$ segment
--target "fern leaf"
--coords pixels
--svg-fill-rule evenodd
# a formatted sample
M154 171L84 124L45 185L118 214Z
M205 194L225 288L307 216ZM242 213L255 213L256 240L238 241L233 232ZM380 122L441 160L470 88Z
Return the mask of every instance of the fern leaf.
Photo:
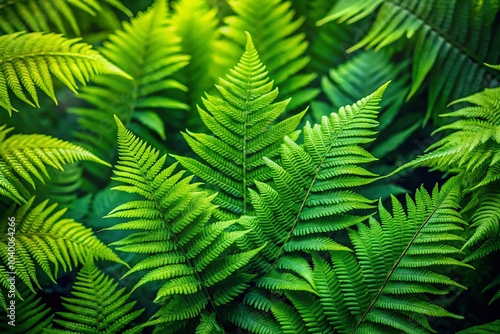
M235 15L226 17L221 32L225 39L220 42L221 58L220 62L224 64L222 68L228 68L235 64L245 44L245 32L250 33L262 58L262 62L266 65L270 76L280 88L280 98L292 98L289 108L293 110L307 103L319 93L318 89L306 87L317 77L314 73L302 73L310 59L304 54L309 44L305 39L305 34L297 32L305 18L294 19L295 13L291 8L291 2L279 0L247 0L239 1L233 0L228 3Z
M136 302L126 302L130 295L125 293L126 288L118 289L118 283L100 271L91 260L87 260L77 276L76 281L73 286L72 297L62 297L64 307L67 311L55 313L59 316L53 321L65 329L54 329L47 331L50 333L67 333L68 331L82 333L124 333L124 328L137 318L145 309L132 311ZM136 327L127 331L127 333L140 333L142 328Z
M0 30L8 34L23 30L40 31L44 31L48 32L53 31L52 26L54 26L58 31L68 35L68 31L66 28L66 21L70 26L72 31L78 35L81 33L75 16L70 6L78 8L94 16L103 9L102 5L96 0L47 0L43 1L29 0L17 0L15 1L3 1L0 5ZM129 16L131 15L130 11L122 4L117 0L104 0L104 3L108 4L120 10Z
M496 0L480 1L476 0L465 2L455 0L444 3L437 0L426 0L417 2L410 0L389 1L385 0L371 0L357 3L346 0L336 2L329 15L322 22L337 20L355 22L377 11L377 16L368 34L358 43L349 50L352 51L364 47L379 49L405 37L413 40L413 57L412 86L408 97L415 94L428 74L432 74L429 85L429 100L426 117L426 122L431 115L432 110L442 110L449 101L481 89L480 85L488 86L488 81L498 80L500 76L483 63L498 63L500 59L500 49L495 41L493 28L496 16L500 8L500 2ZM463 82L476 83L464 85Z
M82 130L75 133L82 145L91 151L110 160L114 159L115 151L108 148L116 146L116 125L113 117L114 113L127 125L133 121L165 138L165 122L174 116L172 110L187 110L190 106L170 97L172 91L186 90L186 87L170 76L188 64L188 57L180 54L181 48L180 41L171 25L165 0L157 0L147 11L139 13L129 22L124 22L122 29L111 35L101 50L102 54L130 75L133 80L127 80L123 77L104 75L94 78L95 86L84 87L80 96L93 107L79 108L70 108L69 112L78 115ZM90 165L88 170L99 178L108 177L108 172Z
M325 232L331 232L351 226L363 221L366 217L349 215L351 211L373 208L372 201L349 189L373 182L375 175L358 165L377 160L360 146L373 140L373 130L377 125L376 117L379 103L386 84L372 94L352 105L340 108L338 113L333 113L328 117L324 116L321 123L312 127L308 123L304 129L304 144L300 146L287 136L281 148L281 163L279 164L265 158L265 162L271 168L274 186L257 181L258 192L250 191L251 197L259 222L253 233L261 235L260 242L266 240L270 251L267 260L276 263L282 253L298 249L333 250L349 250L324 235ZM292 245L298 243L297 247Z
M59 170L63 170L63 165L73 163L77 161L90 161L109 166L108 163L98 158L94 155L78 146L49 136L37 134L24 135L22 134L13 135L8 138L5 137L12 129L4 125L0 127L0 182L0 193L17 201L24 202L29 196L29 192L22 183L22 179L26 181L34 188L35 184L34 178L44 182L44 178L48 178L49 174L46 165ZM21 201L21 195L25 198Z
M206 224L216 207L212 202L214 197L199 189L199 184L190 182L192 177L182 178L183 172L174 173L177 163L164 169L166 156L159 157L159 152L152 148L125 128L117 117L118 132L119 159L114 172L115 178L120 184L113 189L140 195L142 199L121 204L106 217L125 218L129 221L113 226L109 230L131 229L132 224L137 223L135 230L139 230L112 244L122 251L130 252L155 253L154 257L143 259L130 270L129 274L141 270L147 270L133 289L152 282L160 281L161 285L154 301L163 305L146 325L169 324L182 327L197 318L199 323L201 313L209 307L214 309L229 302L248 287L247 282L254 276L242 273L242 269L263 247L237 252L231 246L248 231L228 230L237 224L238 220ZM236 280L228 284L228 279L238 275ZM228 287L231 292L227 295Z
M33 281L39 288L37 266L54 282L60 266L66 271L70 270L79 263L83 263L86 256L98 259L107 260L125 264L115 253L96 238L91 229L87 228L71 219L61 218L67 209L55 211L57 204L50 205L47 200L33 207L34 199L33 197L11 215L15 218L16 264L16 276L21 280L34 292ZM8 245L9 239L7 231L8 225L2 225L0 255L5 261L8 257ZM7 216L3 215L2 219L7 222Z
M300 121L303 112L276 124L276 120L284 111L289 101L273 102L278 94L278 88L272 89L273 82L268 79L266 71L253 44L249 34L246 49L239 62L226 78L221 80L217 88L223 98L208 95L203 101L207 110L199 108L200 116L209 129L214 133L215 137L204 134L187 133L183 135L190 146L206 163L203 163L191 158L176 156L177 160L186 168L208 183L217 187L219 193L213 202L221 207L214 215L221 219L234 219L242 215L249 215L251 211L248 188L254 186L257 180L266 181L268 177L262 156L276 157L282 138L286 135L296 138L298 134L293 132Z
M4 333L27 333L40 334L51 328L51 323L54 316L51 312L51 309L42 301L40 297L30 291L24 286L20 286L20 282L15 284L19 284L18 290L21 295L25 296L23 300L16 299L14 306L15 308L14 317L8 316L11 314L10 309L7 314L3 308L0 313L5 320L0 325L0 330Z
M67 39L58 34L28 33L19 32L0 36L0 47L3 51L0 57L0 107L7 110L10 115L13 110L18 111L11 105L7 86L16 97L32 106L39 106L36 87L40 89L45 93L56 103L52 77L56 78L69 88L76 93L77 87L77 81L84 84L90 80L93 75L104 73L118 75L125 78L130 78L125 73L105 59L89 45L82 43L78 43L78 39ZM24 90L29 94L30 100L26 96Z
M438 305L426 295L430 294L441 295L449 292L450 287L465 288L442 273L440 266L465 266L455 259L460 255L459 244L463 239L459 235L465 223L457 211L461 198L459 181L455 179L447 182L440 189L436 186L430 195L423 187L416 191L415 198L406 197L406 211L398 200L392 197L392 214L379 204L380 222L370 217L369 226L359 223L357 230L348 229L349 237L354 247L355 252L330 252L328 258L324 259L317 253L312 254L312 275L314 294L303 291L286 293L287 297L297 310L304 325L309 325L312 319L318 319L311 332L368 333L388 332L421 333L433 332L426 317L446 317L461 318ZM302 265L309 270L309 263L297 264ZM438 258L440 263L436 264Z

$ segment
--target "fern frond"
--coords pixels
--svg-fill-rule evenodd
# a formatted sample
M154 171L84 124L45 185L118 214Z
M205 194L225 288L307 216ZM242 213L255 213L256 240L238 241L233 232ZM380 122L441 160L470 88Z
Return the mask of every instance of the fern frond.
M141 270L147 271L135 286L134 289L151 282L160 281L161 285L154 301L163 305L146 325L152 325L169 323L176 327L193 323L193 318L199 318L204 309L217 312L217 306L226 304L245 289L253 275L245 275L240 269L248 264L261 248L257 248L242 252L236 252L231 246L248 231L235 230L229 231L232 226L238 224L238 220L206 224L216 207L212 202L215 195L210 196L199 188L199 184L191 182L192 177L182 178L183 171L174 173L177 163L164 169L166 156L159 157L159 153L126 129L117 117L118 132L119 159L114 172L114 180L121 183L113 189L140 195L142 199L121 204L106 217L125 218L129 221L113 226L109 230L129 229L136 223L135 232L112 244L122 251L155 254L152 258L148 257L136 264L129 273ZM235 274L237 279L228 281Z
M500 167L500 87L495 87L455 101L451 104L464 103L470 104L460 109L443 115L445 117L455 117L459 119L450 124L441 127L434 132L449 130L454 131L432 145L427 149L425 154L398 169L399 170L411 166L428 166L447 171L463 173L468 173L472 189L488 185L498 180Z
M44 135L36 134L25 135L21 134L13 135L7 138L7 134L14 128L8 128L4 125L0 127L0 194L4 195L18 202L24 202L29 196L29 192L23 184L22 180L26 181L33 187L35 187L35 178L43 182L45 178L49 178L49 174L46 166L52 167L58 170L63 170L63 165L70 164L79 161L90 161L109 166L108 163L98 158L88 151L74 144Z
M444 274L439 268L445 266L465 266L455 258L460 255L459 244L464 241L459 235L465 223L457 211L461 197L458 180L450 180L439 190L437 185L430 194L422 187L415 193L415 199L406 196L406 211L398 200L392 197L392 214L379 203L380 222L370 217L369 226L359 223L357 230L352 229L348 230L355 252L330 252L328 258L324 259L317 253L312 254L313 265L312 272L314 295L305 291L287 292L286 296L298 312L304 325L310 326L310 332L317 333L335 332L342 333L380 333L393 332L416 333L431 333L432 329L427 321L427 317L460 317L445 310L430 299L427 294L443 295L449 292L450 287L464 288ZM303 263L304 269L310 271L309 264ZM311 325L311 319L318 319Z
M496 332L500 326L500 320L497 320L492 322L476 326L474 326L458 332L455 334L487 334Z
M61 218L67 209L55 211L58 204L49 205L47 200L33 207L34 198L30 198L28 202L17 209L12 215L15 219L15 240L16 276L21 280L34 292L33 283L40 287L36 270L38 266L54 283L60 266L65 271L70 270L79 263L83 263L86 257L107 260L125 264L113 251L96 238L91 229L85 227L81 224L70 219ZM2 223L0 237L0 256L6 265L8 262L8 244L12 235L8 233L8 225ZM7 222L7 216L3 215L2 220Z
M79 26L71 6L78 8L94 16L103 9L102 2L95 0L46 0L42 1L28 0L4 1L0 3L0 30L7 34L25 30L51 32L55 27L57 31L68 35L66 23L70 25L72 31L78 35L80 34ZM118 0L104 0L105 3L117 8L129 16L131 15L130 11Z
M24 299L15 299L13 318L8 316L11 314L10 309L5 315L5 310L2 309L0 313L3 319L6 319L0 325L0 330L4 333L25 333L36 334L45 333L46 330L51 328L51 324L54 314L50 314L51 310L42 300L40 297L33 293L23 286L15 287L20 290L20 295L24 296Z
M113 117L115 113L126 125L134 121L157 133L160 137L165 138L165 121L173 116L171 110L188 110L189 106L170 97L172 91L187 90L185 86L170 77L188 63L188 57L179 53L181 49L180 40L171 26L168 16L168 10L165 0L157 0L147 11L139 13L129 22L124 22L122 29L113 34L100 50L102 54L130 75L132 80L116 76L104 75L96 77L94 86L84 87L80 96L93 107L77 108L70 108L70 112L78 115L80 124L83 129L75 134L84 147L112 161L116 152L108 148L116 146L116 125ZM90 167L89 171L98 177L102 178L107 176L107 172Z
M0 56L0 107L7 110L10 115L13 110L18 111L11 105L8 86L13 95L32 106L39 106L37 88L41 89L45 93L56 103L52 77L56 78L75 93L77 93L77 81L84 84L97 74L107 73L120 76L124 78L130 78L127 74L105 59L89 45L82 43L78 43L79 39L68 39L56 34L30 33L17 32L11 34L0 36L0 49L4 51ZM26 97L26 91L31 99Z
M415 94L428 74L432 74L429 84L429 99L426 120L431 116L432 110L442 110L449 101L472 93L500 78L500 76L483 63L498 63L500 59L500 48L495 38L494 22L500 8L500 2L496 0L481 1L477 0L464 2L455 0L443 3L438 0L425 0L416 2L411 0L371 0L360 2L353 2L349 0L341 0L336 3L329 14L322 22L338 19L342 21L355 22L379 10L368 34L358 43L349 50L353 51L362 47L379 49L406 37L412 40L413 57L412 86L408 97Z
M252 42L252 38L248 35L246 49L239 62L223 80L216 86L222 96L221 98L209 95L203 101L207 110L199 108L201 118L215 136L186 132L183 136L196 154L203 159L204 163L191 158L176 156L177 160L186 168L209 184L214 185L219 192L213 202L221 207L214 215L220 219L234 219L242 215L249 215L251 211L248 187L254 187L256 180L264 181L270 178L262 157L266 156L275 158L285 135L296 138L298 134L295 130L304 112L277 123L277 118L284 113L289 101L274 102L278 94L278 88L273 89L273 82L269 80L267 73Z
M218 29L219 21L216 8L211 8L206 0L182 0L174 3L171 23L176 33L181 39L180 45L182 49L182 53L190 56L189 64L178 72L179 80L188 88L186 100L192 110L196 110L196 105L201 102L201 98L204 92L213 86L216 80L222 73L222 69L215 64L215 59L219 51L215 46L220 37L220 33Z
M72 289L72 297L62 297L64 307L67 311L55 313L59 316L53 321L65 329L53 329L48 331L48 333L68 333L68 331L82 333L141 333L141 328L137 327L124 331L125 328L145 310L133 310L134 306L137 302L127 302L131 293L126 293L125 288L118 289L118 283L108 276L107 276L96 267L92 260L87 259L78 274Z
M250 33L263 62L266 66L270 76L280 88L280 98L292 98L289 108L293 110L309 102L320 92L316 89L306 87L315 79L316 73L302 73L310 59L305 54L308 44L303 33L297 33L305 18L294 19L295 12L291 8L291 2L279 0L232 0L227 2L236 15L226 17L221 32L225 39L221 41L219 48L224 69L234 65L238 59L245 44L245 32Z
M262 254L269 256L267 260L275 264L283 252L292 252L296 250L350 250L331 239L325 234L357 224L364 220L366 216L351 215L351 211L369 209L373 207L373 201L351 190L355 187L373 182L376 176L359 165L377 160L360 146L374 140L374 129L378 124L376 120L378 113L380 99L388 84L381 87L372 94L352 105L340 108L338 112L322 118L321 124L317 124L312 127L309 123L304 127L304 145L299 145L287 136L281 148L281 163L276 163L267 158L263 159L272 171L274 185L256 181L258 192L251 190L250 194L259 222L251 233L259 235L260 242L267 241L268 245Z

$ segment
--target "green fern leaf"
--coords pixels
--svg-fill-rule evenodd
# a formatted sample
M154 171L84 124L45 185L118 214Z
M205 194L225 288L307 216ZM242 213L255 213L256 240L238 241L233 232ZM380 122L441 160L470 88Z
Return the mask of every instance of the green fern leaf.
M324 116L321 123L312 127L308 123L304 128L304 143L302 147L287 137L281 148L281 165L265 158L265 162L271 169L275 186L260 182L255 182L259 192L249 191L259 222L252 231L261 237L253 239L268 242L267 250L262 253L271 263L275 263L284 252L299 250L350 250L325 236L324 232L331 232L357 224L367 217L348 215L351 211L373 208L372 201L350 190L354 187L371 183L375 180L375 175L358 165L377 160L360 146L373 140L373 130L377 125L378 104L387 85L384 85L372 94L352 105L340 108L338 113L333 113L328 117Z
M36 270L38 266L54 283L60 266L66 271L70 270L79 263L83 263L87 256L97 259L107 260L125 264L115 253L96 238L91 229L87 228L71 219L61 218L67 209L55 211L57 204L49 205L47 200L33 207L34 198L32 198L12 214L15 219L16 275L23 282L34 292L33 282L40 288ZM0 256L7 264L9 236L7 224L1 226L0 251ZM2 220L7 221L7 216L3 215Z
M106 75L95 77L95 86L84 87L80 96L93 107L81 108L70 108L69 112L79 115L78 121L83 129L75 134L84 147L110 160L115 159L115 151L108 148L116 146L116 125L113 117L115 113L125 124L129 124L134 120L146 128L153 131L163 138L165 137L165 121L173 116L171 110L189 110L188 105L170 97L172 91L188 89L170 76L188 64L188 56L180 54L181 49L180 40L170 22L166 0L157 0L147 11L139 13L129 22L124 22L122 29L111 35L101 50L102 54L129 74L134 80L127 80L121 77ZM88 170L99 178L108 178L108 172L94 166L88 166Z
M248 188L254 186L257 180L264 181L269 179L262 156L276 157L282 138L286 135L296 138L298 134L294 131L304 113L296 115L276 124L276 120L284 111L289 101L273 102L278 94L278 88L272 89L273 82L268 79L266 71L253 44L249 34L246 49L237 65L225 79L221 79L220 85L216 86L223 98L208 95L203 101L208 111L199 108L200 116L209 129L214 133L215 137L204 134L187 133L183 135L190 146L206 163L203 163L191 158L176 156L177 160L186 168L208 183L217 187L219 193L213 202L221 207L214 215L220 219L234 219L239 216L251 214Z
M36 334L45 333L46 330L52 328L51 323L54 316L51 312L51 309L42 301L40 297L28 290L25 286L21 286L21 283L17 282L15 284L19 284L17 288L20 295L25 296L24 299L17 299L15 300L13 317L10 317L11 311L5 312L6 310L2 308L1 315L5 320L0 325L0 330L4 333L25 333Z
M145 309L132 311L136 301L127 303L130 294L126 294L124 288L118 290L118 283L100 271L95 265L92 260L87 260L77 276L76 281L73 286L72 297L62 297L63 305L67 311L55 313L59 316L53 321L65 329L53 329L48 331L48 333L67 333L68 331L82 333L141 333L142 328L138 327L124 331L124 328L137 318Z
M228 3L235 15L226 17L221 32L225 39L221 41L218 47L221 55L219 62L223 64L223 68L229 68L235 64L245 44L245 31L251 34L263 62L266 66L270 76L280 88L280 98L292 98L289 108L293 110L304 105L314 98L319 92L316 88L306 88L317 76L313 73L301 73L309 62L310 58L304 55L309 43L305 40L305 34L297 32L305 18L294 19L295 13L291 8L291 2L279 0L247 0L239 1L233 0Z
M58 34L28 33L19 32L0 36L0 47L3 51L0 57L0 107L7 110L10 115L13 110L17 111L11 104L7 86L16 97L32 106L39 106L36 87L38 87L56 103L52 77L56 78L69 88L76 93L78 88L76 80L84 84L90 80L93 75L104 73L118 75L125 78L129 78L129 76L105 59L89 45L82 43L77 43L79 39L67 39ZM33 102L26 97L24 90L29 94Z
M370 217L369 226L359 223L357 230L348 229L349 237L354 247L355 252L330 252L328 258L324 259L317 253L312 254L313 265L312 274L314 293L303 291L286 293L287 297L299 314L304 325L308 325L312 319L318 319L312 332L319 333L333 332L346 333L377 333L382 332L425 333L433 332L426 317L445 317L462 318L439 306L426 295L431 294L441 295L449 292L450 287L465 288L442 273L441 267L465 265L455 259L460 255L459 244L464 241L459 235L465 223L457 211L461 198L459 181L455 179L444 184L440 191L436 185L430 195L423 187L416 192L415 199L406 196L406 211L400 202L392 197L392 214L379 204L380 222ZM302 264L309 270L309 264Z
M6 1L4 0L0 2L0 30L6 33L12 33L23 30L40 31L44 31L48 32L53 31L52 25L60 32L69 35L65 23L69 24L73 32L79 35L80 31L75 15L71 9L71 5L84 11L94 16L103 10L102 3L101 4L96 0L47 0L43 1L29 0ZM129 16L131 15L130 11L118 0L104 0L104 3L108 4L120 10Z
M199 184L191 182L192 177L182 178L183 171L174 173L177 163L164 169L166 156L159 157L159 153L126 129L117 117L118 131L119 160L115 168L113 179L121 183L113 189L140 195L142 199L121 204L106 217L125 218L129 221L112 226L109 230L139 230L112 244L119 250L129 252L154 253L153 257L147 257L135 265L127 275L140 270L147 270L134 288L159 280L161 284L154 301L163 305L160 309L145 325L169 324L181 327L193 322L193 318L199 318L202 311L208 308L215 309L220 305L226 304L244 291L253 275L244 274L241 270L263 247L237 253L231 246L248 231L228 230L238 224L237 220L206 224L216 207L212 202L215 195L210 196L199 188Z
M493 26L500 7L500 2L496 0L481 1L477 0L464 2L455 0L444 3L437 0L425 0L417 2L410 0L372 0L360 2L341 0L336 3L329 14L322 22L338 19L342 21L355 22L378 10L378 14L368 34L358 43L349 50L353 51L365 47L380 49L405 37L412 39L416 42L412 45L414 60L413 59L412 84L409 97L415 94L428 74L432 73L429 86L429 101L427 111L426 122L431 115L432 110L442 110L449 101L476 91L483 85L488 87L488 81L492 82L500 76L483 63L498 63L500 59L500 47L495 42ZM464 82L477 84L463 84Z
M22 134L13 135L6 139L6 135L14 128L7 128L4 124L0 129L0 194L4 195L18 202L24 202L28 198L30 193L23 184L22 180L26 181L34 188L35 184L34 178L44 182L44 178L48 178L49 174L46 165L59 170L63 170L63 165L73 163L77 161L90 161L110 166L108 163L98 158L94 155L78 146L49 136L37 134L24 135Z

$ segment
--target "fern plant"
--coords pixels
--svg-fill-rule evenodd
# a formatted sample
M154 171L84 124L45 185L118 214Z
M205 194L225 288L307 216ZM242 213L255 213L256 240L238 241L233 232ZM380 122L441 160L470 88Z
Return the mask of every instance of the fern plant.
M459 234L465 223L457 211L461 195L458 180L448 181L441 189L436 186L430 195L424 188L417 190L414 200L406 196L407 213L399 201L392 197L392 215L379 203L380 222L373 218L369 219L369 225L361 224L349 231L349 237L354 247L354 252L332 251L326 259L316 253L312 253L313 267L306 266L295 272L307 273L314 289L314 293L290 291L284 292L295 309L288 308L288 316L280 318L278 309L273 306L271 310L280 321L284 333L293 333L290 328L305 328L302 332L376 333L426 333L433 332L427 317L460 317L449 312L428 298L429 295L440 295L448 293L450 286L464 288L443 273L442 266L467 266L458 260L463 239Z
M289 107L291 111L307 103L320 92L316 89L306 87L317 77L314 73L301 73L310 60L305 54L308 44L303 33L297 33L298 29L304 20L303 18L294 19L295 12L291 8L290 1L274 0L270 1L266 0L232 0L227 2L236 15L224 18L225 26L221 27L221 32L225 39L220 42L219 48L223 57L220 62L224 68L228 68L237 62L245 43L245 32L249 32L254 40L263 62L267 66L270 75L277 85L281 87L280 98L287 98L293 97Z
M28 33L18 32L0 36L0 47L3 51L0 57L0 107L7 110L10 114L14 111L18 111L11 105L7 86L16 97L32 106L39 106L36 87L40 89L57 103L52 80L53 75L76 94L77 86L75 79L85 84L93 75L103 73L118 75L128 78L125 73L105 59L88 45L83 43L77 43L77 39L68 39L56 34ZM32 101L27 98L23 89L28 93Z
M43 273L54 282L60 267L65 271L70 270L79 263L84 263L87 257L112 261L125 264L114 252L93 235L92 230L73 220L62 217L66 209L56 210L57 204L49 204L47 200L35 206L33 197L15 211L14 206L2 215L3 221L7 221L8 217L15 217L16 276L33 292L35 291L34 284L41 289L36 269L40 268ZM6 265L8 257L8 225L2 223L0 237L0 256ZM2 269L1 285L8 288L8 275ZM6 268L3 263L0 267Z
M103 274L95 265L92 260L87 260L77 276L76 281L73 286L72 297L62 297L63 305L68 311L62 312L56 312L58 316L52 321L65 329L51 329L47 333L69 333L67 331L81 333L122 333L126 334L141 333L141 328L137 326L124 330L126 326L135 320L144 311L143 309L132 311L136 302L127 302L131 293L125 294L125 288L118 289L118 283L109 277Z
M273 89L273 82L268 79L266 68L260 60L251 38L248 33L246 48L239 62L225 78L216 87L222 97L208 95L203 100L207 111L199 107L200 118L215 136L188 132L183 135L189 145L206 163L201 162L192 158L175 156L181 164L206 182L218 188L211 192L220 191L213 202L221 207L214 213L218 219L231 219L252 213L248 191L249 188L254 186L256 181L264 181L270 178L263 157L266 156L272 158L276 156L283 137L287 134L296 139L298 133L294 131L305 112L300 113L278 123L277 118L284 113L289 101L273 102L278 97L278 88Z
M54 28L68 36L68 31L66 25L69 24L72 31L78 35L80 34L80 29L71 7L77 8L95 16L97 12L103 11L103 6L110 5L119 9L130 16L130 11L118 0L105 0L101 3L95 0L49 0L45 1L27 0L18 0L14 1L6 0L0 1L0 31L8 34L24 30L51 32Z
M35 187L34 177L43 182L45 178L49 176L46 166L49 166L61 170L63 169L63 165L85 160L99 163L105 165L110 165L89 152L76 145L49 136L36 134L27 135L19 134L6 138L8 133L14 128L8 128L4 125L0 127L0 194L9 198L19 203L24 202L30 197L30 193L23 183L23 180L28 182L31 186Z
M155 111L162 110L187 110L190 106L177 100L169 98L164 94L172 90L185 90L185 86L169 77L187 64L187 56L180 54L181 48L179 39L170 24L166 0L157 0L146 12L140 13L129 22L125 22L122 29L111 35L101 50L102 54L116 64L131 76L132 80L106 75L94 78L94 86L85 87L80 96L93 106L87 107L70 108L70 112L76 114L83 129L75 134L83 146L109 161L114 159L114 152L108 148L115 146L115 137L116 127L113 117L114 113L126 124L137 123L157 134L160 138L165 139L165 122L167 115L160 115ZM101 178L108 177L108 171L88 165L89 172Z
M496 43L495 37L499 32L499 26L495 24L495 18L500 8L500 2L496 0L451 1L427 0L417 2L410 0L372 0L360 2L354 2L347 0L340 0L333 7L329 15L321 21L338 20L352 23L377 12L376 18L370 30L362 40L352 47L350 51L365 47L379 49L390 45L406 36L414 42L411 47L413 54L412 85L408 97L414 96L426 78L430 74L427 111L425 119L429 120L433 110L442 110L449 101L467 95L492 82L495 77L497 81L500 77L483 63L498 63L500 59L500 44Z
M114 179L122 184L113 188L117 190L138 194L143 199L121 204L106 217L116 217L127 218L131 220L113 226L108 230L137 230L124 238L111 244L121 251L149 254L149 256L134 265L126 275L139 271L147 271L135 286L134 290L150 282L160 281L161 285L154 301L162 305L156 314L144 325L166 324L167 328L203 328L207 326L206 321L214 315L220 320L223 314L217 312L218 308L230 302L247 288L253 275L241 269L257 254L262 247L243 252L235 252L231 245L249 231L229 231L230 226L238 224L237 220L223 221L206 224L215 208L212 200L215 196L210 196L199 188L199 184L190 182L192 177L182 178L183 171L175 173L176 164L164 168L166 156L159 157L159 153L126 129L117 117L118 131L119 159L115 168Z

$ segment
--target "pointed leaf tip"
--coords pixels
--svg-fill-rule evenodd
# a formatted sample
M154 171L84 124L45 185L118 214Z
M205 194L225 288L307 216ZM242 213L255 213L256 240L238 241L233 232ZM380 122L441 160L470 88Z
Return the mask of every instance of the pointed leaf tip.
M247 40L245 49L248 50L254 49L254 46L253 41L251 35L248 31L245 31L246 37L247 35Z

